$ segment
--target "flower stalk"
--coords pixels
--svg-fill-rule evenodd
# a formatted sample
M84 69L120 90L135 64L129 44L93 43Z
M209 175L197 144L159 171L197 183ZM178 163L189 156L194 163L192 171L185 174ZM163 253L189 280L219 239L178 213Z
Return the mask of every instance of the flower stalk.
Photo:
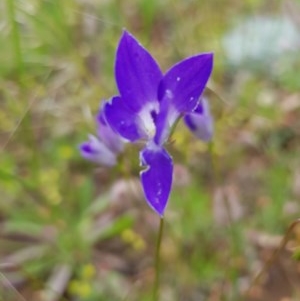
M159 292L160 274L161 268L160 251L163 233L164 223L164 217L160 217L160 221L159 230L157 238L156 248L155 259L155 276L153 288L153 301L157 301L159 296Z

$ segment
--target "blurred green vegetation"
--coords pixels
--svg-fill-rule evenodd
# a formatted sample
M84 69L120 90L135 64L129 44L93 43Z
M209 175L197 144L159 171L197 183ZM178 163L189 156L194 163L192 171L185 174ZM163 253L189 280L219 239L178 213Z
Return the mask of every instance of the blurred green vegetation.
M165 70L177 61L198 52L213 51L215 55L214 72L207 91L215 120L215 137L209 145L199 142L179 124L169 148L178 166L178 178L168 205L162 251L163 271L161 289L162 300L240 300L243 291L242 280L249 286L260 256L257 246L247 236L251 232L283 235L289 224L299 215L300 177L300 142L299 45L292 53L285 50L269 62L268 43L263 43L266 51L254 59L246 53L252 38L245 33L239 44L235 42L229 47L243 49L246 59L234 64L224 45L224 39L236 26L256 16L287 17L296 27L299 34L298 2L247 0L180 1L112 0L103 1L75 0L6 0L0 3L0 208L0 276L0 300L14 300L18 297L16 289L29 300L149 300L153 275L152 266L158 219L146 205L139 193L138 181L132 187L127 181L138 176L138 146L129 146L119 165L111 170L96 167L80 157L77 147L89 133L95 132L94 117L101 101L116 93L113 70L115 51L123 27L133 33L149 50ZM118 186L120 179L125 179L125 189ZM7 287L1 279L7 279L11 285ZM62 287L56 283L54 279L61 279ZM117 200L112 200L116 188Z

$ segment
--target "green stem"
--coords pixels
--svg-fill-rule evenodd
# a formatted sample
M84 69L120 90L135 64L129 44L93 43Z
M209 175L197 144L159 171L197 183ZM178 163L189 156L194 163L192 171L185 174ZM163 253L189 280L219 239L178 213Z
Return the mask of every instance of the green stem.
M161 216L160 221L159 229L156 246L155 261L155 277L153 289L153 301L157 301L158 299L159 291L160 273L160 268L161 264L160 259L160 250L163 232L164 222L164 218L162 217Z
M18 70L20 78L21 78L24 72L24 67L21 49L20 35L18 27L18 24L16 20L15 1L13 0L8 0L6 1L7 5L7 12L8 18L11 28L11 33L12 45L15 58L15 60Z

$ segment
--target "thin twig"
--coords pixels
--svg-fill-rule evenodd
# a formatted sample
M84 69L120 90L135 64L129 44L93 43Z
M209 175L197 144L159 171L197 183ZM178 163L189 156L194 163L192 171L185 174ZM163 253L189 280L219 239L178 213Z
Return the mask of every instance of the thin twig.
M0 276L2 279L3 284L13 291L18 298L23 301L27 301L23 295L21 295L21 294L10 282L4 274L0 272Z
M263 267L253 279L251 282L249 287L245 293L245 296L247 296L254 285L257 284L261 277L271 266L279 255L280 253L285 247L289 239L291 233L295 227L296 226L299 224L300 224L300 218L298 218L298 219L292 222L289 226L278 248L276 249L275 250L269 259L268 259Z

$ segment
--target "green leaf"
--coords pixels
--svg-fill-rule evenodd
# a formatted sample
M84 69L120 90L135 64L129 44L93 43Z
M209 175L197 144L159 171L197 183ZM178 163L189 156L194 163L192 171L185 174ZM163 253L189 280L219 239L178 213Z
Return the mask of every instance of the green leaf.
M115 236L117 236L124 230L131 227L132 226L134 221L133 217L128 215L125 215L109 222L105 227L98 229L93 229L88 238L91 242L95 243L97 241L102 240L109 239Z

